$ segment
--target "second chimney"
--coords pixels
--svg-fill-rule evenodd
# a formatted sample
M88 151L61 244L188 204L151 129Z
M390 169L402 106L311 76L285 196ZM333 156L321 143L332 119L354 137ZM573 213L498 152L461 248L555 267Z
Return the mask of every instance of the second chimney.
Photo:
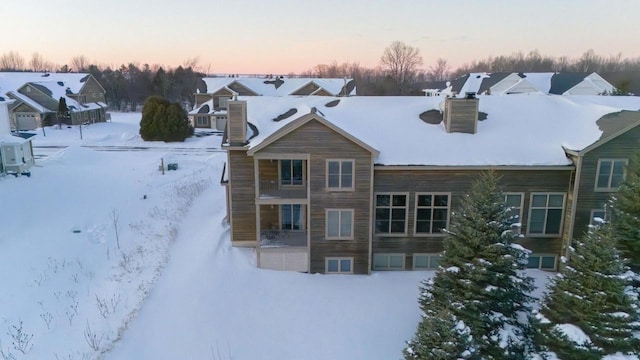
M466 93L465 98L446 98L445 103L445 107L443 117L445 128L448 133L456 132L474 134L477 132L479 101L474 92Z

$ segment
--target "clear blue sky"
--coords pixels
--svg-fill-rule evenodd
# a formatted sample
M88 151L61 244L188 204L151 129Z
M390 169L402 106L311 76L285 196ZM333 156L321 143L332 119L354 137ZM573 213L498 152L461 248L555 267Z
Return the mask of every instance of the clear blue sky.
M189 58L197 57L202 68L221 73L284 73L304 71L318 64L356 62L364 66L376 66L385 47L396 39L419 49L427 68L438 58L446 58L453 67L492 55L508 55L514 52L536 49L545 55L578 57L589 48L601 55L622 53L626 57L640 57L640 0L456 0L452 1L410 0L229 0L146 1L140 0L0 0L0 54L15 50L28 60L35 51L57 64L70 63L72 56L83 55L97 63L115 65L132 62L177 66Z

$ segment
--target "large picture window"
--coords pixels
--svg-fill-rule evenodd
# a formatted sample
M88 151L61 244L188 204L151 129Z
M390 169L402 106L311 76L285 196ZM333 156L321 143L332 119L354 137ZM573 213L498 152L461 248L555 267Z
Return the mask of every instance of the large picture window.
M528 233L532 235L545 235L547 236L560 235L563 217L564 203L565 197L564 193L532 193L531 200Z
M376 234L406 234L406 226L408 201L408 194L403 194L380 193L376 194L375 207L375 230Z
M304 171L303 160L280 160L280 184L288 186L299 185L303 185L303 177Z
M331 190L352 190L354 187L354 160L327 160L327 188Z
M625 175L625 168L628 162L627 159L601 159L598 161L596 185L595 190L598 191L615 191L620 185L624 179Z
M420 194L416 194L416 216L415 231L416 235L425 234L443 235L442 230L446 228L448 224L450 201L450 194L446 193L440 193Z

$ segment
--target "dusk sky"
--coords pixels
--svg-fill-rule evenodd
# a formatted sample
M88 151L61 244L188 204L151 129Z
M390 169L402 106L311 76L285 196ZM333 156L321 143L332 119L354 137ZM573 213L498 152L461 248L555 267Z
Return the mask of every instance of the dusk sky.
M368 67L376 66L385 47L397 40L419 48L426 69L438 58L446 58L453 67L492 55L509 55L517 51L528 52L536 48L543 55L578 57L588 49L605 56L620 53L625 57L640 57L640 28L637 21L640 11L640 0L457 0L453 1L407 0L329 0L317 1L295 0L233 0L229 1L205 0L170 1L114 0L102 1L88 0L0 0L0 35L0 54L15 50L28 61L35 51L57 64L69 64L73 56L84 55L93 63L116 65L132 62L176 66L184 63L186 59L197 57L202 70L214 73L297 73L321 64L355 62Z

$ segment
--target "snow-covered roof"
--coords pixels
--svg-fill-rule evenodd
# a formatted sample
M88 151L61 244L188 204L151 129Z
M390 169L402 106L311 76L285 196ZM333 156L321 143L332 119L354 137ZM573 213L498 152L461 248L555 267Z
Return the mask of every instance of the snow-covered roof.
M535 72L533 73L517 73L521 79L520 82L528 82L534 88L545 94L552 94L561 95L573 88L577 85L584 82L585 86L592 86L598 93L614 91L614 87L595 73L549 72ZM453 81L454 86L453 90L459 97L463 97L467 91L481 94L506 77L506 73L493 73L479 72L466 74Z
M47 109L41 105L30 98L16 91L11 91L7 93L8 97L18 100L28 105L37 111L44 113L51 110Z
M31 82L61 82L65 83L65 87L69 88L73 94L78 94L91 74L85 73L53 73L31 72L0 72L0 94L4 94L10 91L15 91L26 83Z
M239 77L207 77L203 79L207 87L207 93L213 93L234 83L239 84L253 91L259 95L268 96L288 96L308 84L312 82L332 94L338 95L346 84L353 79L331 78L293 78L281 77L279 81L275 78ZM355 95L355 87L348 95ZM280 83L277 87L275 83Z
M249 139L249 149L256 147L285 125L309 113L315 106L318 115L378 151L379 155L375 160L375 164L392 165L470 166L562 166L571 164L563 148L579 151L598 141L603 133L596 122L606 114L627 110L639 111L640 107L640 97L597 96L564 97L538 94L518 94L507 96L479 96L479 111L487 113L487 119L478 123L477 134L447 133L443 124L431 125L421 119L419 115L428 110L439 110L444 99L440 97L352 97L340 98L336 106L325 106L338 99L330 97L239 97L247 101L247 120L258 128L258 135ZM277 122L272 119L295 109L295 114Z

